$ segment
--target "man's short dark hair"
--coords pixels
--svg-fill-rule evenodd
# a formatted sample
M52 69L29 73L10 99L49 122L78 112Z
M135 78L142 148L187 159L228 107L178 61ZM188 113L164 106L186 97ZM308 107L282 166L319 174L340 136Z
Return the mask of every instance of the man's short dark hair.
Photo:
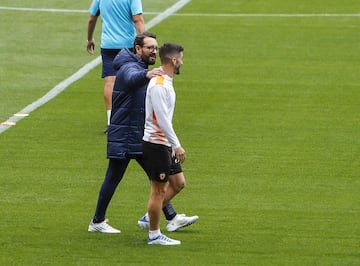
M177 57L180 53L184 51L184 48L180 45L173 43L164 43L162 47L160 47L159 51L159 55L162 63L172 58Z
M152 33L146 32L142 32L144 33L138 34L135 38L133 48L134 48L134 52L136 52L135 46L138 45L142 47L144 46L144 39L147 38L147 37L156 39L156 35Z

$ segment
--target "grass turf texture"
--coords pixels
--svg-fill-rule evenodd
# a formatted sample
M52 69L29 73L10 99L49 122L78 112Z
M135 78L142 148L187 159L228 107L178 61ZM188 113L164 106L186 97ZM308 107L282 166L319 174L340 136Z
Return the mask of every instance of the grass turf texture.
M359 17L272 18L256 17L187 17L173 16L151 30L159 35L159 43L171 40L185 45L185 57L181 75L175 79L177 102L174 125L188 154L184 168L188 187L173 201L178 211L201 216L197 224L168 236L183 241L180 247L147 247L146 242L147 233L136 228L136 221L145 211L149 188L143 173L135 163L131 164L109 207L110 224L123 230L120 235L90 234L86 230L94 210L98 191L106 168L104 126L104 115L99 66L56 98L0 136L0 201L2 216L0 245L2 252L0 265L94 265L165 264L170 260L175 265L235 264L254 265L356 265L360 263L360 214L359 180L360 98L358 79L360 72ZM1 76L3 119L38 97L91 59L84 53L83 40L87 15L55 15L43 17L44 21L55 20L56 27L71 40L78 39L71 44L46 37L52 48L32 60L28 75ZM359 10L358 2L319 1L315 3L300 1L285 3L279 1L228 1L227 6L217 2L197 0L187 5L180 13L338 13ZM86 9L77 3L62 1L65 5L45 7ZM18 51L19 45L8 50L12 59L18 54L26 56L30 52ZM39 38L36 22L28 31ZM31 50L36 53L44 43L39 40ZM56 22L65 17L72 22L64 25ZM31 86L23 90L18 85L22 82ZM15 13L0 11L2 15L12 17ZM56 60L63 60L62 67L57 68ZM69 24L79 30L69 31ZM19 102L8 100L15 95Z

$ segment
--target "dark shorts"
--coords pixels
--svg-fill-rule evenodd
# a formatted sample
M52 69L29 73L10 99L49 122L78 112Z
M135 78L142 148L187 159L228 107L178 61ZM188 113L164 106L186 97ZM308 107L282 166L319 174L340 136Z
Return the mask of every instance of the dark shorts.
M102 78L104 78L108 76L116 76L117 69L116 71L113 66L113 62L116 56L121 50L122 49L107 49L101 48L102 66ZM133 51L133 48L129 48L129 50Z
M102 78L109 76L115 76L117 71L114 69L113 65L113 61L117 54L119 53L121 49L105 49L101 48L102 66Z
M150 180L154 180L160 182L167 182L169 178L169 175L173 175L182 172L181 166L173 156L172 158L172 148L164 145L158 144L149 143L144 141L143 144L143 154L144 164L146 171L149 175Z

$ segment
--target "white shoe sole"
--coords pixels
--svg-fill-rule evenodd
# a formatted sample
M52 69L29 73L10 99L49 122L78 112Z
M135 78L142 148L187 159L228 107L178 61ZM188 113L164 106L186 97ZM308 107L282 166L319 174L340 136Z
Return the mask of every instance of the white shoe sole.
M185 227L189 226L195 223L199 218L198 216L194 216L194 218L190 220L183 224L175 226L170 226L172 225L168 226L168 224L166 227L168 232L173 232Z

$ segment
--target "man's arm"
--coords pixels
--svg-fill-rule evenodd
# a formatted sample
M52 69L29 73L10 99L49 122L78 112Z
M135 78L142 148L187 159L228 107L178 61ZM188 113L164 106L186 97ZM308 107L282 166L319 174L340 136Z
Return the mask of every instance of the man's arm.
M87 49L88 53L92 54L94 53L95 43L93 37L94 32L96 24L98 17L99 16L95 16L91 15L90 14L88 22L87 39Z
M145 24L142 14L138 14L133 16L133 20L136 30L137 34L143 33L145 30Z
M145 69L141 69L137 66L133 64L130 64L122 67L124 67L124 83L129 87L136 87L134 88L141 86L145 84L153 77L164 74L163 70L160 68L155 68L152 70Z
M179 140L173 128L172 123L171 117L168 116L169 111L166 105L166 94L164 89L160 86L152 87L151 93L152 95L152 102L155 115L159 126L162 131L171 144L173 149L174 154L179 163L183 163L186 157L186 153L181 145Z
M154 111L156 118L158 124L161 130L170 143L173 149L177 149L181 146L180 142L173 128L172 119L169 115L169 111L168 107L166 103L167 99L166 89L161 86L156 85L146 92L151 95L152 107Z

